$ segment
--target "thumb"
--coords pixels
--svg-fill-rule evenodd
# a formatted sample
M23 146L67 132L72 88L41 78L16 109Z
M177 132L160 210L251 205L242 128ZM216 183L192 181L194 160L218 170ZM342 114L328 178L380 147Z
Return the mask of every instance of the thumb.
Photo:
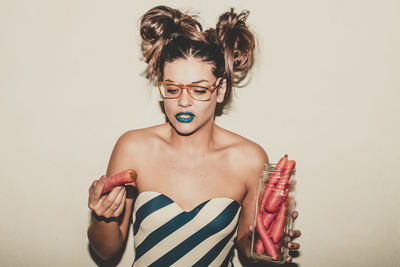
M102 191L106 183L107 179L107 178L104 174L99 180L99 181L95 189L95 193L96 197L100 198Z
M107 180L107 176L106 175L102 175L100 179L99 178L100 181L105 183Z
M248 228L250 233L254 232L254 230L255 228L253 224L250 224Z

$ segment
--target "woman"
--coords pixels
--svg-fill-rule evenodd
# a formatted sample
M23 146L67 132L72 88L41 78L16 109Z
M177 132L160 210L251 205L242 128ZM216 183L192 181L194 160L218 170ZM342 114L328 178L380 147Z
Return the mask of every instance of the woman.
M163 100L167 123L143 129L129 131L121 136L115 146L108 166L107 177L128 168L137 170L138 178L133 185L137 191L136 197L127 197L126 187L116 187L108 195L100 196L105 182L98 180L94 181L89 191L89 206L95 216L88 230L90 244L100 257L108 259L120 250L126 238L132 215L135 250L134 266L167 266L173 264L180 266L227 266L231 259L235 243L248 259L250 251L250 239L259 177L268 158L264 150L253 142L217 126L214 120L217 111L230 105L232 87L244 79L253 62L254 38L245 23L248 13L235 14L233 9L220 17L215 29L203 31L199 22L178 10L163 6L159 6L150 10L143 16L140 29L143 40L143 52L148 66L146 73L150 81L158 81L158 87ZM298 249L299 243L289 243L289 248ZM300 236L300 231L292 231L292 237Z

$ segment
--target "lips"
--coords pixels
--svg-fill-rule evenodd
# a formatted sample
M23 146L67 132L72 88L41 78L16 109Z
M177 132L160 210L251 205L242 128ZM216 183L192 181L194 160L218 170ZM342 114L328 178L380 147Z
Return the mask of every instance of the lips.
M180 122L187 123L191 122L195 116L193 113L189 112L181 112L175 115L176 119Z

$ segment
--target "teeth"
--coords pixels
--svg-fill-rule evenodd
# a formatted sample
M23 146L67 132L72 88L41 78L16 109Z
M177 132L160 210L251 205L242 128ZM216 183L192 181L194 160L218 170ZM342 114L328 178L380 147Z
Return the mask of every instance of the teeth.
M182 114L184 115L180 115L180 117L186 119L191 117L191 116L187 114Z

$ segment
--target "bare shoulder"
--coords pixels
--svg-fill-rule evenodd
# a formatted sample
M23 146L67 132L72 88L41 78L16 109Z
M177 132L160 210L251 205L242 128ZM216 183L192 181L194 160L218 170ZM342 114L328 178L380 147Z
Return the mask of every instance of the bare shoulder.
M162 140L161 134L165 126L163 125L159 125L151 127L127 131L119 137L114 147L110 160L107 172L107 175L110 175L119 171L130 168L136 169L140 164L138 161L142 158L146 151L150 149Z
M264 164L269 162L267 154L263 148L258 144L244 137L232 132L222 129L223 131L224 139L226 140L226 144L229 148L229 161L231 166L241 173L246 173L250 174L259 173L262 171Z
M146 148L150 145L162 140L166 128L164 123L160 125L158 125L146 128L131 130L126 132L120 136L116 144L116 146L129 150L133 149L135 151L142 148Z

